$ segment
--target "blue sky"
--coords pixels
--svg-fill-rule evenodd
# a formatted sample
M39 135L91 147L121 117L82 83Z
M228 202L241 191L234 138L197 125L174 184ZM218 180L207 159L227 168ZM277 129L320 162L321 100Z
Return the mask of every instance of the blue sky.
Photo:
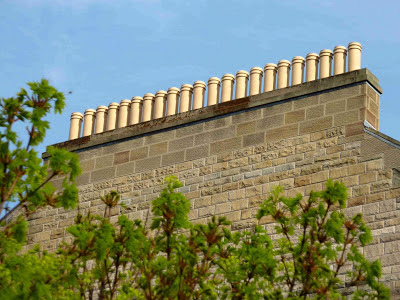
M383 89L381 104L380 131L399 140L400 95L400 19L398 15L400 4L396 1L327 1L236 1L176 0L170 1L152 0L0 0L0 97L12 97L27 81L36 81L43 77L48 78L55 87L67 93L67 106L62 116L50 116L51 128L44 144L49 145L67 140L70 114L76 111L83 112L87 109L158 91L198 80L206 81L212 77L260 66L283 59L289 60L298 55L305 57L308 52L318 52L324 48L333 49L337 45L346 45L352 41L359 41L363 46L362 67L367 67L377 76ZM38 151L44 151L44 145Z

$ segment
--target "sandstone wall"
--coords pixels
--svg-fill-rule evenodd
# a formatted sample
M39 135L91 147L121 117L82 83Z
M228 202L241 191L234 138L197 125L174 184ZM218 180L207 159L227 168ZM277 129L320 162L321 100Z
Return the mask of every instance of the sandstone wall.
M175 174L184 185L181 190L192 202L190 218L193 222L206 222L211 215L225 215L232 223L232 230L238 230L253 226L256 221L254 217L259 205L266 197L272 186L282 185L288 195L302 194L306 195L312 190L321 190L328 178L344 181L349 191L347 214L363 213L373 233L374 243L364 248L364 254L371 259L379 257L382 262L384 279L396 295L400 287L400 203L400 178L399 174L400 152L398 143L372 129L365 129L364 121L379 129L379 84L365 69L289 88L241 99L176 116L169 117L98 135L71 141L60 145L78 153L80 157L83 173L78 180L80 192L80 209L101 212L103 208L99 197L112 190L117 190L130 208L124 212L132 218L145 218L152 200L159 195L164 177L169 174ZM68 239L65 230L71 224L78 211L49 210L39 212L31 217L29 231L29 243L41 243L43 249L52 250L64 239ZM273 224L266 223L268 230L274 234ZM118 207L113 213L115 219L120 212Z

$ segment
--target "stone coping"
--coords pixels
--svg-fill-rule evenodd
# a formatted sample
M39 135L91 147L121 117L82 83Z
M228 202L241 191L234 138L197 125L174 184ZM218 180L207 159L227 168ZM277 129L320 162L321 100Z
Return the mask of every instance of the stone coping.
M378 80L367 68L362 69L333 76L326 78L303 83L298 85L284 88L229 101L210 106L144 122L137 124L71 140L52 145L55 147L61 147L73 152L79 152L85 149L95 147L101 145L114 143L157 132L203 121L225 115L233 114L242 111L259 107L275 105L307 96L315 94L319 94L346 87L367 82L376 90L380 93L383 93ZM46 160L49 156L48 152L44 152L41 157Z

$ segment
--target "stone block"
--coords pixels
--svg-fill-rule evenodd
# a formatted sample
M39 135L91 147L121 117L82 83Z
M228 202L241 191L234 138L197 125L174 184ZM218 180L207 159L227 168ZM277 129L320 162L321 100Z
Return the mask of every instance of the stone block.
M218 164L220 162L224 162L229 161L235 158L234 157L232 150L231 152L227 152L221 153L217 155L217 160Z
M210 146L211 145L207 144L205 145L204 145L192 148L189 148L185 150L185 160L192 160L209 156L210 152Z
M262 117L264 118L269 116L273 116L279 114L292 111L293 109L293 102L295 101L286 101L288 102L281 103L280 102L278 106L276 103L272 103L272 105L262 109Z
M314 106L319 104L319 95L314 95L316 96L308 96L304 98L298 99L294 101L293 100L294 105L294 109L305 108L305 107Z
M311 174L311 183L315 183L324 182L329 178L329 172L328 170L326 171L322 171L317 173Z
M161 177L159 176L166 177L164 176L169 175L174 174L175 170L175 169L174 165L170 166L169 166L161 168L154 170L154 176L157 177Z
M331 102L325 104L325 115L327 115L339 113L346 111L346 99L344 99L340 100Z
M226 139L231 138L235 136L235 131L233 127L227 127L229 128L224 128L206 132L195 135L194 145L197 146L197 145L208 144L212 142L213 142Z
M337 153L341 153L344 149L344 145L335 145L337 146L330 147L326 149L326 153L328 154Z
M373 203L371 204L367 204L363 206L363 214L368 215L377 215L375 214L379 213L379 203Z
M287 157L295 154L295 150L296 150L295 146L290 146L292 147L287 147L283 149L280 149L279 152L279 157Z
M243 147L253 146L254 145L263 144L265 141L265 134L264 132L260 132L258 133L257 133L246 135L243 136Z
M47 232L42 232L38 233L34 236L35 238L34 237L35 242L41 242L50 240L50 238L51 232L49 231L45 231Z
M345 125L345 136L348 137L355 136L359 135L364 134L364 123L363 121L359 121L352 124L349 124Z
M295 187L299 187L311 184L311 175L308 175L304 176L298 177L294 179L294 185Z
M144 138L140 137L141 138L136 138L129 140L125 140L121 142L116 142L118 143L108 145L102 148L102 154L104 155L108 154L112 154L129 150L143 146L144 140ZM84 152L80 152L82 153L86 153L86 151Z
M181 151L179 151L166 154L162 155L162 160L161 165L163 166L170 165L182 162L185 160L185 151L183 150Z
M359 175L359 183L362 184L370 183L376 181L377 176L377 172L375 171L371 172L370 172L362 174Z
M169 140L172 140L175 136L175 131L173 130L167 130L169 131L164 131L145 136L144 139L145 139L144 142L145 145L153 144L165 142Z
M238 189L239 185L239 183L237 182L231 182L233 183L228 183L223 185L222 188L222 192L228 191L230 190L234 190Z
M391 187L391 183L390 180L386 180L384 181L380 181L371 183L371 192L375 192L389 189Z
M131 162L123 164L117 166L116 172L116 176L120 176L124 175L131 174L134 172L134 162Z
M206 188L201 191L201 196L205 196L212 195L219 193L221 193L222 188L220 187L222 186L216 186L212 187Z
M358 178L355 174L355 176L346 177L341 179L341 182L343 182L347 188L350 187L354 186L359 184Z
M268 142L279 141L285 139L296 136L298 134L299 130L299 124L291 124L293 125L289 125L273 129L266 130L265 134L267 143Z
M346 105L347 110L358 109L365 107L366 107L366 101L367 97L364 95L361 95L353 97L347 99L346 101L347 103L347 107Z
M301 175L306 175L319 172L322 171L322 166L319 164L314 164L312 165L308 165L301 168Z
M208 206L206 207L200 208L198 211L199 218L200 217L210 217L214 215L215 213L215 206Z
M148 159L137 160L136 163L135 168L135 172L139 172L144 171L151 169L153 169L161 166L161 156L155 156L157 157L146 158Z
M365 195L370 193L370 186L368 185L362 185L358 186L352 187L352 195L353 197L357 197Z
M248 199L249 202L248 203L249 208L256 207L258 208L261 203L263 203L266 197L262 195L257 195L259 196L255 196Z
M143 147L133 150L130 151L130 161L133 161L141 159L146 158L148 157L149 149L149 147L147 146L145 147Z
M229 200L233 200L244 199L245 197L245 190L243 189L239 190L233 191L228 192L228 198Z
M255 133L256 123L255 121L252 121L250 122L239 124L236 126L236 135L243 135L248 134Z
M215 214L219 214L226 213L231 211L231 204L230 202L226 202L228 203L218 204L215 206Z
M194 204L194 208L198 208L210 206L211 204L211 197L201 197L203 198L195 199Z
M221 193L219 194L215 194L211 196L211 203L214 204L223 203L228 201L228 193Z
M122 164L128 162L129 162L130 158L130 151L126 151L122 152L116 153L114 155L114 165L117 165Z
M348 111L341 113L335 114L334 117L334 126L339 126L348 124L352 124L360 120L359 113L359 111L357 110L350 110L352 111Z
M309 120L322 117L324 116L324 105L317 105L319 106L315 106L306 108L305 119L308 120Z
M348 176L348 167L340 167L342 168L331 169L330 172L330 177L331 179L335 179L342 178ZM361 182L360 183L361 185Z
M167 152L168 146L168 142L163 142L159 143L150 145L149 154L149 156L153 156L163 154Z
M102 169L91 172L90 182L103 181L107 179L112 179L115 175L116 167L110 167L108 168Z
M242 230L250 228L254 228L256 221L254 220L243 220L245 221L240 221L232 223L232 227L231 225L233 231L240 230Z
M389 254L396 253L400 252L400 241L393 241L395 242L391 242L385 243L384 248L385 246L385 254Z
M80 175L79 175L76 180L76 182L75 182L77 186L84 185L88 184L90 181L90 173L84 173ZM56 184L55 187L61 189L61 184L59 188Z
M204 131L217 129L219 128L224 127L231 125L232 121L230 116L227 117L219 118L212 120L208 120L208 121L204 123Z
M263 175L262 174L262 170L257 170L253 171L244 173L244 177L245 179L250 178L256 177L259 176Z
M256 186L254 186L246 188L246 198L251 198L249 197L257 196L262 194L262 186L260 185Z
M101 169L109 167L113 165L114 156L113 154L109 154L101 157L96 158L95 163L95 170Z
M326 138L326 132L325 130L323 131L312 132L310 136L310 141L312 142L324 139Z
M352 175L361 174L365 173L366 169L366 164L364 163L359 163L361 164L357 164L351 165L349 167L349 175Z
M333 91L323 92L320 96L320 103L325 103L337 100L337 99L348 98L353 97L360 94L361 90L359 85L357 85L350 87L348 86L339 88Z
M376 244L372 245L368 245L364 247L364 256L367 258L381 256L384 254L384 244Z
M80 165L83 173L85 172L89 172L93 170L94 170L95 160L93 159L88 160L80 161Z
M193 167L193 162L189 161L190 162L185 162L177 164L176 164L175 168L177 172L180 172L185 170L192 169Z
M396 209L396 201L395 199L391 199L389 200L381 201L379 204L379 212L382 213L393 211L397 210Z
M367 171L378 170L383 169L383 161L381 160L371 160L373 161L369 161L366 163L366 167Z
M307 121L300 123L299 132L300 134L313 132L328 128L332 126L333 120L332 116L328 116L330 117L326 117Z
M295 163L288 163L284 164L280 164L275 167L275 172L280 172L294 169L295 167Z
M285 119L284 114L278 114L276 115L272 115L256 121L256 130L259 131L263 131L267 129L272 128L279 127L284 125L284 121Z
M181 150L192 147L194 144L194 136L188 136L183 138L171 140L168 143L168 151L171 152Z
M242 142L242 138L240 137L237 137L233 138L217 142L211 143L210 148L210 154L212 155L217 154L223 152L239 149L241 146Z
M190 135L191 136L198 133L203 132L204 127L204 123L201 123L197 124L189 124L186 126L176 129L176 138L177 138Z
M241 200L237 200L232 202L232 210L240 210L248 208L248 204L249 200L247 199L243 199Z
M255 109L257 110L253 110L242 112L241 112L232 116L232 124L236 124L248 122L249 120L253 120L260 119L261 117L261 110L259 109Z
M285 125L290 124L297 123L305 120L305 110L303 109L304 110L299 110L291 112L286 113L285 116Z
M294 187L294 178L286 178L288 179L284 179L279 182L279 185L283 187L282 188L286 190L286 189L290 189Z

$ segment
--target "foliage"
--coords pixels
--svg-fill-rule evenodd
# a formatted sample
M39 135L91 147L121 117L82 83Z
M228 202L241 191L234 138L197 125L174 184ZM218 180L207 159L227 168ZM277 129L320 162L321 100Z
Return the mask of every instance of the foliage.
M172 176L166 178L166 186L159 197L152 201L153 222L149 225L138 220L132 221L122 214L113 225L111 213L118 203L118 195L115 191L102 198L105 205L105 217L90 215L78 215L76 223L67 230L75 237L72 245L64 244L60 254L68 267L64 272L70 274L70 279L64 283L64 289L72 290L79 285L80 295L76 298L123 299L293 299L317 298L342 299L344 295L353 294L353 299L389 299L389 290L379 283L381 272L379 261L368 262L357 249L371 241L371 232L359 214L348 219L339 208L344 208L348 196L343 183L328 181L324 191L312 193L305 199L299 195L293 198L284 197L282 188L277 186L261 206L257 214L257 219L269 217L275 222L277 239L272 240L262 225L255 226L252 230L232 233L229 229L229 221L224 218L211 217L207 224L193 224L188 220L189 202L183 195L174 190L182 185ZM341 269L346 265L348 270L347 275L349 279L347 283L341 282Z
M48 148L50 156L47 164L43 164L35 148L42 142L50 123L45 119L53 107L55 113L60 113L65 106L64 95L51 86L47 80L43 79L41 81L28 83L30 93L23 88L15 97L0 99L0 216L9 211L8 206L11 202L17 202L22 209L23 213L8 222L0 221L0 294L7 299L20 298L46 298L50 295L51 285L56 282L57 263L53 256L46 253L40 254L37 248L28 253L18 254L25 243L27 227L26 217L36 212L41 208L46 206L72 208L76 206L78 191L74 182L80 171L78 157L64 149ZM62 183L63 191L59 193L50 181L58 176L65 176ZM20 133L22 127L26 127L25 135Z

